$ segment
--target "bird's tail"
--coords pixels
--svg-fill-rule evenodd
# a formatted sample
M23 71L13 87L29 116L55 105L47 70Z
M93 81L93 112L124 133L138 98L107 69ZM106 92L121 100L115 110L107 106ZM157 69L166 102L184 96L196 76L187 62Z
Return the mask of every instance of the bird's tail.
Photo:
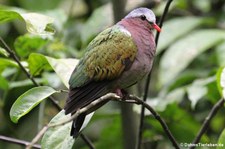
M83 113L81 114L74 120L73 121L71 129L70 135L74 137L72 138L77 138L79 136L80 130L84 122L86 115L87 114Z

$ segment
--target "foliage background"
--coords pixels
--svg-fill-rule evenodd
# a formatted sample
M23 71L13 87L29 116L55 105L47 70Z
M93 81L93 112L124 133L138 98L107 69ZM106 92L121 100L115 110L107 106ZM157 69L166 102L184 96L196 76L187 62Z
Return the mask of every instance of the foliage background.
M222 88L220 84L220 76L225 64L225 0L174 0L168 14L161 33L157 49L157 54L154 65L151 81L148 101L160 114L165 120L178 142L183 143L190 143L196 135L203 121L212 107L222 96ZM32 75L38 83L52 87L57 90L66 89L61 80L49 65L39 55L30 53L37 53L55 58L75 58L79 59L83 54L88 43L102 30L114 24L114 13L112 7L120 7L108 0L69 0L65 1L61 0L25 0L21 1L11 0L0 0L1 5L0 10L5 8L19 12L35 12L51 16L54 20L53 27L55 30L55 35L32 35L27 32L24 21L18 19L14 19L0 22L0 35L15 52L19 56L22 63ZM9 116L9 112L12 105L17 98L26 91L34 87L33 83L29 80L14 61L10 58L1 45L0 56L0 134L20 139L29 141L33 138L43 125L49 122L58 112L47 99L21 119L18 124L12 123ZM84 132L93 142L98 149L111 148L115 149L126 148L133 148L137 137L140 107L138 106L125 106L126 110L120 114L122 105L114 102L110 102L96 112L91 121ZM142 146L144 148L172 148L171 144L158 122L152 116L146 116L144 124L145 131ZM223 107L213 119L206 133L201 140L202 143L217 143L225 127L224 109ZM149 1L145 0L138 1L130 0L120 2L125 4L125 14L134 8L141 6L152 8L158 19L162 14L166 1L162 0ZM131 88L130 92L142 97L144 90L145 80ZM60 104L62 108L66 98L66 93L53 94ZM17 145L0 141L0 148L24 148ZM77 139L74 148L87 148L84 142L80 139ZM121 9L117 9L119 13ZM132 116L132 120L128 119ZM125 134L130 134L129 137Z

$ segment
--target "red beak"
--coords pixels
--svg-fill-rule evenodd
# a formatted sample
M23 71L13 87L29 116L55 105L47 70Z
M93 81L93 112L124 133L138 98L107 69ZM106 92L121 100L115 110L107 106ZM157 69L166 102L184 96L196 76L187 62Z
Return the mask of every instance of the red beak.
M161 32L161 28L156 24L154 24L151 26L159 32Z

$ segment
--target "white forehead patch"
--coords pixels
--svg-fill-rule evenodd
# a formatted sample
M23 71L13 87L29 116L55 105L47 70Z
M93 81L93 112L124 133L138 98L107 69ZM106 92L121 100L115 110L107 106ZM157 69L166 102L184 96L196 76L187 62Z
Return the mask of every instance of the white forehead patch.
M146 8L138 8L136 9L135 9L128 14L125 18L132 18L139 17L143 15L145 15L146 19L150 22L151 22L155 23L156 17L155 19L155 14L150 9Z

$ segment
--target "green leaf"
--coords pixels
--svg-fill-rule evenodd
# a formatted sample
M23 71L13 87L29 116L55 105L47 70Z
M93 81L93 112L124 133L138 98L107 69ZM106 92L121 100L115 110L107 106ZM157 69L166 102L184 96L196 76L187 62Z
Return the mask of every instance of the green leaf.
M160 62L159 69L159 79L160 85L165 85L169 83L175 79L179 73L183 71L196 57L208 49L214 46L220 42L225 39L225 31L221 30L213 29L206 29L208 30L204 30L196 31L181 39L172 45L165 53L162 57Z
M1 72L7 67L18 67L18 64L15 62L11 60L4 58L0 58L0 72Z
M70 136L70 131L72 123L72 122L66 124L65 125L54 127L49 128L44 135L42 139L41 144L43 149L68 149L72 148L73 145L75 140ZM65 120L70 118L72 116L68 115L65 115L65 114L64 110L62 110L51 120L49 124L52 124L59 123Z
M221 145L216 148L219 149L220 149L224 147L225 145L225 129L223 129L222 134L221 132L220 136L218 140L218 143L216 144Z
M0 10L0 23L4 23L15 19L22 19L22 17L16 12L12 11Z
M218 64L222 67L225 66L225 42L223 42L223 43L218 45L215 50L216 50L217 60Z
M49 35L47 34L51 35L54 34L54 29L50 27L50 23L51 25L54 21L54 19L48 16L42 15L43 14L33 13L27 13L25 14L21 14L21 15L26 23L26 27L28 31L29 32L33 34L42 35Z
M202 24L203 20L202 18L192 17L179 17L181 18L170 19L170 20L165 22L163 26L162 31L159 38L159 43L157 49L157 53L159 53L164 49L170 45L172 43L176 41L180 37L185 35L195 28Z
M215 77L208 77L210 78L200 79L196 79L191 85L187 87L187 91L188 97L191 102L191 107L194 109L198 101L207 94L208 90L207 85L208 84L215 81Z
M75 139L72 139L74 138L70 136L70 133L72 122L67 123L67 124L54 127L50 127L46 132L43 137L41 143L43 149L71 149L74 143ZM51 120L49 124L57 124L66 120L70 118L72 116L68 115L65 115L65 111L63 110L62 110ZM89 113L91 114L87 115L83 124L81 130L86 127L90 120L93 115L93 113Z
M41 86L39 87L35 87L29 90L23 94L15 101L10 110L10 116L11 120L15 123L17 123L20 118L28 113L42 101L46 98L53 94L57 92L57 91L50 87L46 86Z
M49 24L52 24L54 20L54 19L48 16L43 15L38 13L23 13L18 11L4 10L0 10L0 23L4 23L15 19L19 19L25 22L26 23L26 27L28 31L29 32L33 34L42 35L51 35L54 33L54 29L49 29Z
M221 96L223 96L223 89L221 85L221 75L223 71L223 69L225 69L225 67L223 68L222 66L221 68L219 68L216 74L216 81L218 90Z
M36 51L43 47L47 42L47 40L42 38L39 36L31 36L27 34L23 36L20 36L15 40L14 45L15 48L17 53L20 57L26 57L31 53Z
M10 56L9 55L9 54L4 48L0 47L0 55L2 55L6 57Z
M56 73L62 81L67 88L69 88L69 83L68 85L69 79L76 65L78 64L79 60L75 59L57 59L39 54L35 53L32 53L29 57L28 61L29 65L30 73L33 75L39 75L40 73L43 69L47 69L52 68Z
M225 68L223 68L223 70L221 74L220 80L220 84L223 90L222 92L223 94L224 99L225 97Z
M49 57L46 56L46 58L49 63L53 69L60 78L66 87L69 88L69 84L68 83L71 75L75 67L78 63L78 60L76 59L56 59Z
M44 55L36 53L31 53L29 56L28 60L29 66L28 65L29 69L29 70L32 76L36 76L40 74L42 70L43 71L44 69L49 70L51 70L51 67L46 59Z

